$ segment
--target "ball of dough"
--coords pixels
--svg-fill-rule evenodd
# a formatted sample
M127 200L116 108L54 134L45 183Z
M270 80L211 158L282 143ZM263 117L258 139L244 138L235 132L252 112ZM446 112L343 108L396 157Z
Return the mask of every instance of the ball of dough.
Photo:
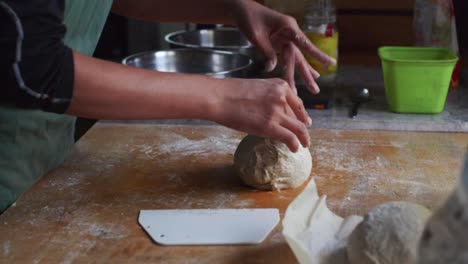
M377 206L370 210L362 222L358 225L349 238L347 248L348 258L351 264L365 264L369 263L376 264L390 264L397 263L401 264L416 263L417 257L417 252L420 239L426 223L431 213L427 208L417 204L406 202L389 202Z
M238 174L245 184L263 190L279 190L297 187L306 181L310 174L312 167L312 158L308 149L301 146L296 153L291 152L285 144L274 140L262 138L255 136L247 135L240 143L235 153L234 160L234 166Z

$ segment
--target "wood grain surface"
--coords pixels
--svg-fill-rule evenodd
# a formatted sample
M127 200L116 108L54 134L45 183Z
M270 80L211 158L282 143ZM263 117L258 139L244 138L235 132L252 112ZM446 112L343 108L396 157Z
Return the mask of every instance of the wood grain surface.
M233 153L243 134L218 126L196 126L97 124L76 145L66 162L41 180L0 217L0 263L296 263L295 259L277 227L262 244L246 246L194 246L166 247L155 244L137 224L139 209L237 208L279 208L282 217L287 206L303 188L278 192L257 191L243 185L232 171ZM420 203L433 209L447 197L454 185L461 169L464 152L468 144L468 134L446 133L423 133L363 131L317 130L310 131L313 144L310 148L314 159L312 175L315 179L320 193L328 195L328 206L340 215L363 214L374 205L391 200L406 200Z

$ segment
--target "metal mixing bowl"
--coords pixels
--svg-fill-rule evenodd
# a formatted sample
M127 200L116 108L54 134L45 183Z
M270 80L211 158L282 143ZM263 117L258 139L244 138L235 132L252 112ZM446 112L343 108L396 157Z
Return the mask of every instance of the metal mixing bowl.
M237 52L249 56L254 62L254 64L260 64L264 63L264 57L248 40L237 28L219 28L217 29L205 29L193 31L179 31L171 33L165 36L165 40L174 48L186 48L209 49Z
M232 52L197 49L173 49L175 50L152 51L135 54L124 59L122 63L126 65L142 68L154 70L162 72L171 72L197 74L201 74L219 78L226 77L248 77L251 69L252 61L248 56Z

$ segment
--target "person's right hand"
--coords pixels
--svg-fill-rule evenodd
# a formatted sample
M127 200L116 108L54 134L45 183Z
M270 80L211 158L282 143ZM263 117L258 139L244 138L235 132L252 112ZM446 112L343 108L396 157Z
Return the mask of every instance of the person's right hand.
M212 119L219 124L255 135L278 140L284 143L289 147L291 151L296 152L301 144L305 147L310 146L310 138L306 126L310 126L312 122L301 100L287 82L281 79L223 79L224 85L220 87L218 95L221 103L215 112L216 114Z

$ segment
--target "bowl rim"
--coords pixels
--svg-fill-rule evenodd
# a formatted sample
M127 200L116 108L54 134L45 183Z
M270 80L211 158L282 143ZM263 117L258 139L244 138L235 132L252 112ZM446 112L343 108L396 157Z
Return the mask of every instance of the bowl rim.
M218 54L226 56L238 56L247 59L247 64L232 69L221 71L211 72L189 73L176 72L174 73L187 74L194 74L210 76L222 75L237 72L247 69L253 65L253 60L249 56L236 52L220 50L199 49L187 48L178 48L174 49L154 50L140 52L130 55L126 57L122 60L121 64L131 67L134 67L126 63L136 57L149 54L161 53L176 52L196 52L203 53ZM162 72L162 71L153 70L153 71ZM146 70L151 70L150 68Z
M249 49L250 48L254 48L254 45L248 40L248 44L244 45L224 45L209 47L200 45L190 44L179 42L172 39L171 38L178 35L186 33L194 33L206 31L210 31L214 32L219 31L233 31L238 32L242 34L242 32L237 28L217 28L215 29L206 29L192 30L181 30L177 31L167 34L164 38L166 42L170 44L189 48L206 49L234 49L245 48Z
M419 63L442 63L447 62L454 63L458 61L458 57L451 50L447 48L435 47L429 47L407 46L382 46L378 48L378 54L381 60L393 62ZM442 51L447 53L450 58L444 59L399 59L393 58L383 53L386 51L404 51L402 50L409 51L414 50L414 51L418 50L433 51Z

